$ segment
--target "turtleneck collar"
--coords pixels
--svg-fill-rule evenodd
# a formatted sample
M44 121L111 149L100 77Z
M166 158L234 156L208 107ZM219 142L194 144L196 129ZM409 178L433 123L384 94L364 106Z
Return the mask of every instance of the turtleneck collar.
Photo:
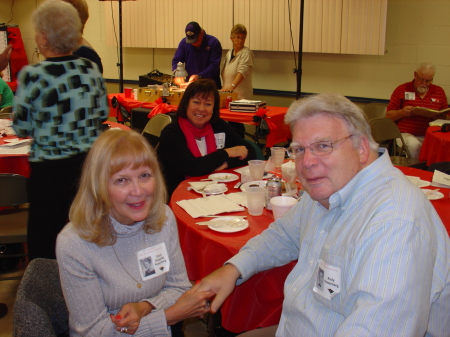
M117 234L117 237L130 237L135 235L139 233L142 229L145 222L145 219L144 221L136 222L135 224L131 225L124 225L120 223L114 218L110 215L110 220L113 228Z

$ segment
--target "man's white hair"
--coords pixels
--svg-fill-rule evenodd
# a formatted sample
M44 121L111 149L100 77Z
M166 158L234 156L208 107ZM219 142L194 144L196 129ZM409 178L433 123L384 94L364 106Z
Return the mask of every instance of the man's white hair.
M422 70L424 70L425 73L430 73L428 72L432 71L434 75L436 72L436 68L433 64L425 62L421 63L417 66L416 72L418 72Z

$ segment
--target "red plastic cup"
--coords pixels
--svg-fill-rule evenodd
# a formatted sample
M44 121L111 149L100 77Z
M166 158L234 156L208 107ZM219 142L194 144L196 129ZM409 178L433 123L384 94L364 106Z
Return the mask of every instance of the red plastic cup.
M130 88L126 87L125 89L124 87L125 98L131 98L132 96L132 88Z

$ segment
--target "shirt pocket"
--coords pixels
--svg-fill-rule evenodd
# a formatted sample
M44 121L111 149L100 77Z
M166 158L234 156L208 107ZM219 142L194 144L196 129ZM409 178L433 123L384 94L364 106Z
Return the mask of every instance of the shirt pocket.
M345 259L339 256L327 253L322 253L320 257L324 262L334 267L339 267L341 271L341 282L339 286L340 292L333 297L330 300L317 293L313 291L313 289L317 281L318 265L318 261L317 264L316 269L311 278L310 283L310 289L312 293L317 305L322 306L331 310L339 313L344 315L344 300L346 297L346 292L347 287L346 282L346 275L347 267L346 269Z

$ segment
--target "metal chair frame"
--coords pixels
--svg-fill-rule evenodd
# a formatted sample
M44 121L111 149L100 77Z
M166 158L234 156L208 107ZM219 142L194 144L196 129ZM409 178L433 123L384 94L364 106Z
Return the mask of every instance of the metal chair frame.
M421 162L417 159L412 159L409 151L404 140L400 131L394 121L388 118L377 118L369 120L369 123L371 127L372 136L376 142L380 143L388 141L392 142L391 151L391 160L394 165L403 166L411 166L419 164ZM400 138L402 146L398 148L396 140Z
M159 139L162 131L164 127L171 123L172 119L169 115L165 114L157 114L150 119L147 123L142 132L142 133L155 149L159 143Z

